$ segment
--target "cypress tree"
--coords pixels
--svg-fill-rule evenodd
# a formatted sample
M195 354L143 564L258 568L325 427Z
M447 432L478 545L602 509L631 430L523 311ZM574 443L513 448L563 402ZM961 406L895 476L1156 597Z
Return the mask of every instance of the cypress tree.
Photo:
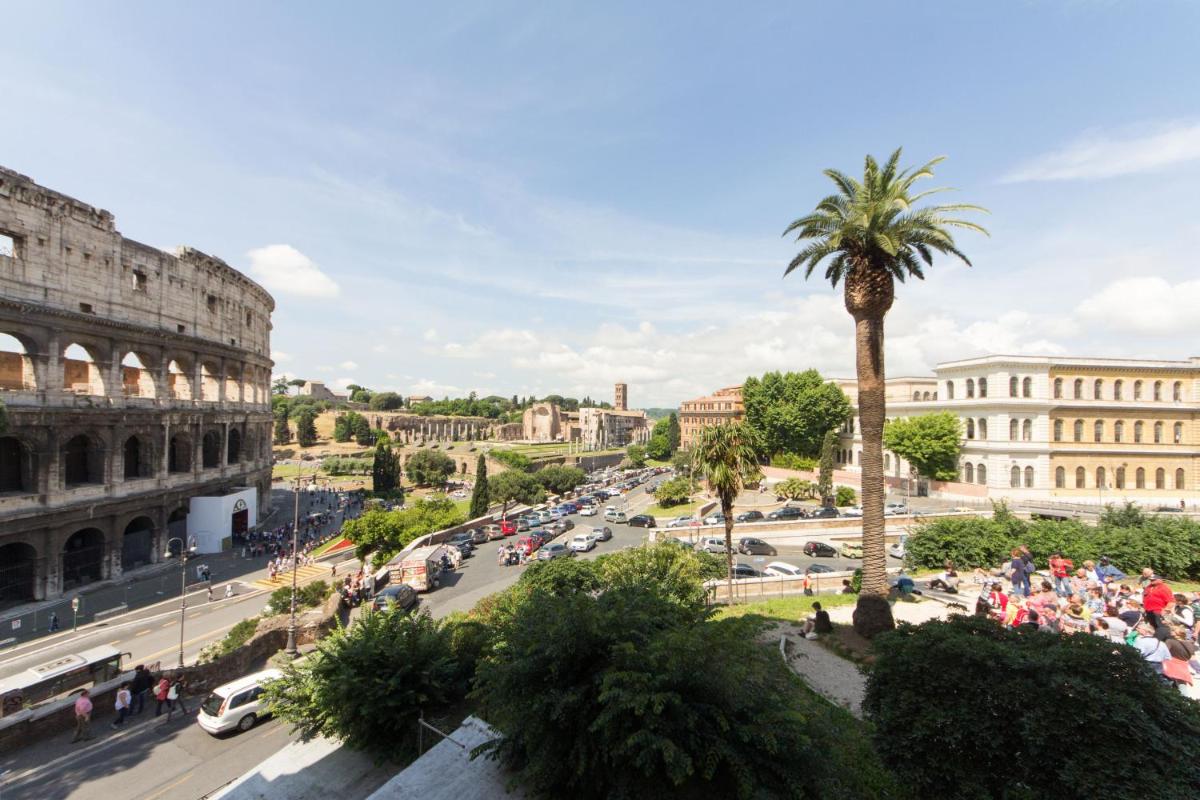
M378 494L387 494L395 491L399 484L399 466L396 456L391 447L390 440L386 437L380 437L376 445L372 471L374 491Z
M305 408L296 415L296 437L298 444L302 447L309 447L317 443L317 432L315 426L315 416L311 409Z
M489 502L489 494L486 461L482 452L478 457L469 515L470 520L480 517L487 513Z
M288 420L288 411L286 407L282 407L277 410L275 415L274 432L273 438L276 445L283 445L291 441L292 435Z
M823 441L820 455L817 491L823 505L833 505L833 485L834 451L838 438L838 433L834 430L828 430Z

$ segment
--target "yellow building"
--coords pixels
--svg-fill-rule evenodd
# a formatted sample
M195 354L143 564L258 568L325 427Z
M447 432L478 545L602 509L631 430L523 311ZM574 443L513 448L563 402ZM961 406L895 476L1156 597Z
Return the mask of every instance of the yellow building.
M742 387L740 385L719 389L711 395L682 402L679 411L680 437L681 449L690 449L703 427L742 419L744 415L744 407L741 394Z

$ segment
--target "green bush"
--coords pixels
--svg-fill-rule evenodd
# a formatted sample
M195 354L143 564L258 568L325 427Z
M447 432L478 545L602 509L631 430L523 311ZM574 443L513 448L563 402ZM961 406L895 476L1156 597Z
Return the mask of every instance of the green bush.
M817 459L803 456L793 453L778 453L770 457L770 465L774 467L800 471L813 471L817 469L818 463Z
M657 503L664 508L688 502L692 493L696 488L695 482L686 477L676 477L661 483L654 493Z
M775 491L776 495L791 500L799 500L811 497L815 491L815 485L810 481L798 478L788 478L775 485Z
M297 603L297 610L319 606L328 598L333 589L323 579L314 582L298 586L296 591ZM269 605L273 614L290 613L291 595L291 585L285 585L273 591L269 598Z
M846 486L837 486L835 492L835 505L840 506L854 506L858 501L856 492L852 487Z
M512 469L528 472L532 467L532 461L527 457L522 454L512 450L498 448L490 451L488 455L494 460L507 466Z
M203 648L198 658L198 663L207 663L229 654L241 647L253 636L256 631L259 617L252 617L240 621L233 626L222 639Z
M869 674L863 711L875 726L875 745L884 762L894 770L911 797L1032 799L1058 797L1184 798L1200 796L1200 708L1161 682L1135 649L1092 636L1017 632L980 617L954 617L884 633L874 641L875 664ZM1036 756L1052 754L1052 763Z

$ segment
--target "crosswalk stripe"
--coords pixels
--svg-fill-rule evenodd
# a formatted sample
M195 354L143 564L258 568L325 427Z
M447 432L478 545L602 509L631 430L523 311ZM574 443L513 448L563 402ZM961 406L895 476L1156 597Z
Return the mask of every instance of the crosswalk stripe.
M252 585L262 589L273 590L283 586L289 586L291 582L291 574L288 570L277 575L272 579L260 579L253 581ZM325 568L317 566L302 566L297 572L297 584L328 573Z

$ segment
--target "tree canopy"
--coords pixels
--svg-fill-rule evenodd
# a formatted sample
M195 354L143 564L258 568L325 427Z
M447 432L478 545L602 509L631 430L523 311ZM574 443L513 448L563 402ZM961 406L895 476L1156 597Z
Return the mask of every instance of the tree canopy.
M439 451L421 449L410 458L405 466L405 470L413 483L422 486L441 486L445 484L450 476L456 472L456 466L454 460Z
M377 494L386 495L396 491L400 487L401 473L398 456L392 449L390 440L386 437L381 437L376 445L372 466L373 488Z
M646 448L641 445L635 444L630 444L626 449L626 457L631 467L639 468L645 466L646 456Z
M545 491L535 476L527 473L511 469L488 478L488 488L491 502L503 505L502 514L506 514L508 506L513 503L521 503L531 505L542 501L545 495Z
M318 439L315 424L316 415L310 407L304 406L294 416L296 427L295 433L298 444L302 447L309 447L315 445Z
M345 522L342 533L356 545L356 556L361 559L372 553L374 564L385 563L418 537L460 524L466 520L455 504L442 494L416 500L405 508L396 511L370 510L359 517Z
M560 495L573 490L586 481L586 475L582 469L563 465L550 464L532 474L539 484L551 493Z
M921 475L938 480L953 480L957 477L959 457L963 441L962 425L957 415L950 412L940 412L912 417L893 419L885 424L883 435L884 447L907 461L917 469Z
M394 392L380 392L372 395L367 403L372 410L395 410L403 407L404 401L400 395Z
M760 378L750 377L743 383L742 391L746 423L757 433L766 454L791 453L812 457L818 456L825 432L841 427L851 414L851 406L848 398L836 384L826 382L816 370L810 369L803 372L768 372Z
M469 515L470 519L476 519L486 514L489 508L490 496L486 459L484 454L480 453L477 459L476 471L474 478Z

